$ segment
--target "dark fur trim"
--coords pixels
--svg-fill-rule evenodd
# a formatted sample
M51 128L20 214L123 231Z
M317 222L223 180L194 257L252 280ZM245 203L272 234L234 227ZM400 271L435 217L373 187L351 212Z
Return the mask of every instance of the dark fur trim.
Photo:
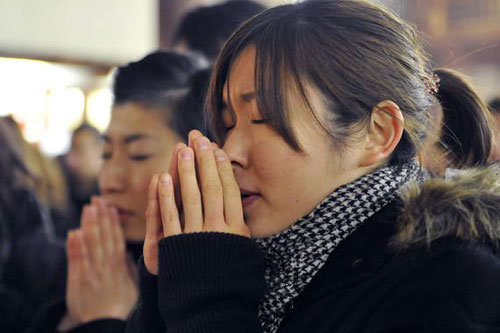
M425 244L430 245L431 242L444 237L452 237L476 242L485 243L496 248L500 240L500 167L492 166L488 168L476 169L469 169L450 179L432 178L422 184L413 183L406 188L402 194L404 205L398 224L398 231L393 240L393 245L398 248L404 248L416 244Z

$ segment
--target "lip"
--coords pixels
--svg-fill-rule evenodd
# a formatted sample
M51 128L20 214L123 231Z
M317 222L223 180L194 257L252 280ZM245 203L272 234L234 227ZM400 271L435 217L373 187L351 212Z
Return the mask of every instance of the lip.
M242 204L244 209L249 207L253 204L260 199L261 195L258 193L240 188Z
M129 210L123 209L117 206L114 207L117 209L118 214L121 218L125 217L129 217L137 215L134 212Z

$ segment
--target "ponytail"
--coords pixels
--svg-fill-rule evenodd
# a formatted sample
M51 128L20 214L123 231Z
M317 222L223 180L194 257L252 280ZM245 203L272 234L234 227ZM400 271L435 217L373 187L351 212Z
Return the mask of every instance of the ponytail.
M486 165L492 148L493 132L490 126L489 113L486 105L477 94L469 82L458 72L448 69L441 68L434 71L435 75L439 78L439 86L436 95L442 108L443 114L443 124L439 143L448 155L455 168L465 168Z

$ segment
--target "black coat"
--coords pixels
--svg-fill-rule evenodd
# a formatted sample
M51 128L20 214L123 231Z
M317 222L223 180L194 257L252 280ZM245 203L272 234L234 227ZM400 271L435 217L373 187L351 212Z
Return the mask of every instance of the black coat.
M280 326L278 333L330 332L500 332L500 260L496 254L496 245L500 235L500 181L491 178L491 174L473 172L456 181L434 180L419 188L414 188L405 195L402 201L396 200L368 220L333 252L327 262L297 299ZM160 262L158 278L148 274L141 264L141 299L138 307L128 324L127 332L229 332L260 332L257 316L257 306L263 294L263 259L254 241L239 236L217 233L199 233L164 238L160 243Z
M51 222L49 215L39 203L33 193L27 190L19 190L13 194L16 205L14 212L0 211L0 244L1 248L0 275L0 331L11 332L22 332L40 306L48 299L57 295L61 295L64 289L65 255L63 243L45 227Z

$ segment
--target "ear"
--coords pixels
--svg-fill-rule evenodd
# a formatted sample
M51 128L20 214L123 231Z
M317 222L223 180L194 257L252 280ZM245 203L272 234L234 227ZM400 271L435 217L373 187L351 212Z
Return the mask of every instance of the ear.
M397 104L391 101L384 101L377 104L372 110L370 118L369 129L366 139L364 153L359 166L366 167L373 166L386 160L395 149L401 138L404 130L404 118L402 113Z

